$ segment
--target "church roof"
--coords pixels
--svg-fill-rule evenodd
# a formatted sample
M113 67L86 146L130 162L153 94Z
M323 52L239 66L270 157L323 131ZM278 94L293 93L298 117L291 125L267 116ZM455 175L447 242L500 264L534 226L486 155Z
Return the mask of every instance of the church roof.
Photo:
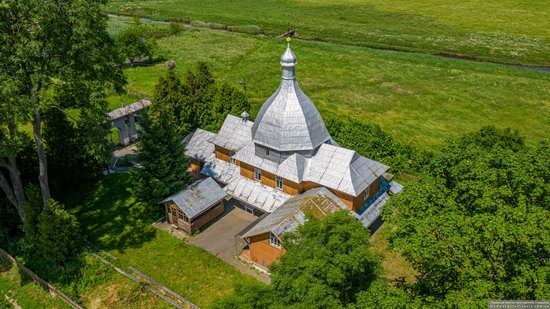
M295 78L294 70L296 63L296 59L289 45L281 58L281 63L283 70L282 80L277 90L262 106L256 118L255 123L252 127L252 137L255 143L279 151L290 151L313 150L331 138L320 114L309 97L301 90Z
M208 140L216 136L216 134L198 128L196 131L186 136L182 142L185 147L185 155L191 158L198 159L196 160L204 161L213 153L215 149L214 144L210 143Z
M320 219L331 213L341 210L348 210L345 204L331 192L325 188L314 188L300 195L292 197L283 203L280 207L276 209L243 235L244 238L265 233L270 232L278 237L287 232L293 232L302 224L307 220L307 215Z
M220 130L217 135L213 136L210 140L212 144L228 149L232 151L236 151L240 149L248 142L252 139L251 134L251 129L253 122L248 120L245 118L240 118L232 115L228 115L225 120Z

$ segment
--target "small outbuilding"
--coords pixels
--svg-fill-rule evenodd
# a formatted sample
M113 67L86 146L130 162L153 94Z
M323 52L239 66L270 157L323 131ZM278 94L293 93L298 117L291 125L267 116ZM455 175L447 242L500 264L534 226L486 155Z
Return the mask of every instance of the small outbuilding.
M165 205L166 217L167 222L181 229L190 234L196 231L219 216L224 213L224 202L227 194L219 185L216 181L209 177L195 182L185 189L167 198L161 202Z

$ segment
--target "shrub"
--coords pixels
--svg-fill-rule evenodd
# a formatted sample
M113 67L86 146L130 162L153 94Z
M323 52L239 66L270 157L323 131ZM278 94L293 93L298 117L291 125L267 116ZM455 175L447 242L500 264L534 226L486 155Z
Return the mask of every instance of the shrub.
M184 24L177 22L170 22L170 33L172 34L176 34L184 30Z
M80 243L79 225L75 216L64 209L62 205L51 198L48 202L48 208L41 213L38 218L38 224L37 228L39 236L38 240L36 244L42 257L49 262L57 264L62 264L75 254L78 250Z

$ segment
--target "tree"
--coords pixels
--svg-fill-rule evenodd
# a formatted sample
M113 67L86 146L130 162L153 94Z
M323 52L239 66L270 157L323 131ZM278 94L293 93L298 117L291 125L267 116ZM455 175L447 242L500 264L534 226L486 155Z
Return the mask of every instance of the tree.
M287 252L271 268L272 285L268 286L256 284L238 285L234 294L216 304L215 308L366 308L374 306L393 304L395 308L404 307L407 297L404 293L389 287L387 282L380 277L381 267L379 257L370 252L369 231L345 211L341 211L329 215L321 220L310 218L293 233L283 235L283 245ZM376 299L371 299L371 295L377 295Z
M284 238L283 242L287 253L281 257L280 261L272 266L272 283L275 295L279 303L287 305L300 304L321 308L332 308L354 303L358 292L366 290L377 277L379 270L379 259L369 251L370 245L369 241L370 233L354 218L344 211L340 211L321 220L311 219L299 228L295 234L290 234Z
M134 26L125 30L121 32L117 39L117 45L122 56L127 59L132 63L137 59L142 57L146 57L151 60L154 53L156 49L156 41L152 38L147 38L142 28L138 26Z
M419 274L418 281L413 287L418 299L425 301L432 300L440 305L464 307L485 306L488 299L549 299L550 289L547 283L550 276L550 206L549 199L550 159L549 142L542 143L535 149L528 149L516 132L488 127L453 142L439 153L426 168L426 174L417 182L409 184L403 193L393 198L386 209L384 217L394 228L390 239L393 246L399 249Z
M143 122L143 130L139 147L138 161L143 167L132 170L133 176L136 183L136 190L140 198L148 204L151 210L157 210L160 200L180 190L192 181L190 175L185 171L188 164L181 141L181 137L178 133L176 124L173 116L159 103L154 102L146 113L144 113Z
M10 0L3 0L0 6L0 56L3 60L0 75L2 86L8 89L6 101L15 106L9 112L8 129L32 117L33 132L39 163L39 179L44 208L48 206L48 200L51 196L48 182L47 163L42 134L42 114L46 104L53 103L45 100L51 93L66 89L71 89L72 100L66 100L74 107L80 108L94 104L88 97L99 89L104 89L107 84L121 86L123 79L115 47L106 30L107 17L101 10L101 5L106 2L102 0L76 0L52 1L30 0L26 1ZM4 179L0 179L3 189L19 211L24 201L24 196L18 183L17 177L11 177L12 190L8 189ZM16 165L9 163L10 174L16 174Z
M215 85L215 81L207 64L203 62L198 62L196 74L189 70L186 72L184 88L184 99L182 111L180 118L181 125L180 126L182 132L188 132L198 127L204 127L212 122L212 102L216 90Z
M225 119L228 114L239 115L245 111L249 111L250 106L243 93L226 83L224 83L218 87L213 99L212 114L212 122L204 127L206 130L218 131L221 127Z
M99 175L106 162L108 144L105 138L108 128L100 124L109 124L106 120L93 115L102 115L101 111L93 112L84 109L78 120L73 118L69 119L65 112L57 108L50 108L44 112L44 124L43 129L49 165L49 178L52 191L54 195L74 188L78 185Z
M157 104L162 105L164 109L169 112L175 119L179 119L184 108L183 104L184 102L183 84L177 75L177 71L175 67L175 62L168 62L168 71L165 76L161 76L155 87L154 95L152 100Z
M39 215L37 228L39 237L36 244L42 257L51 263L62 264L77 253L80 246L80 233L78 221L74 215L65 210L61 204L50 198L48 207Z

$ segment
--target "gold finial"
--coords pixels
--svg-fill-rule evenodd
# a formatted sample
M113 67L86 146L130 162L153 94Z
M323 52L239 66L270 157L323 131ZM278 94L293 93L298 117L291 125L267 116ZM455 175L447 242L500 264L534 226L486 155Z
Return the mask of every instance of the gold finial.
M291 41L293 39L289 36L287 36L286 40L289 44Z

